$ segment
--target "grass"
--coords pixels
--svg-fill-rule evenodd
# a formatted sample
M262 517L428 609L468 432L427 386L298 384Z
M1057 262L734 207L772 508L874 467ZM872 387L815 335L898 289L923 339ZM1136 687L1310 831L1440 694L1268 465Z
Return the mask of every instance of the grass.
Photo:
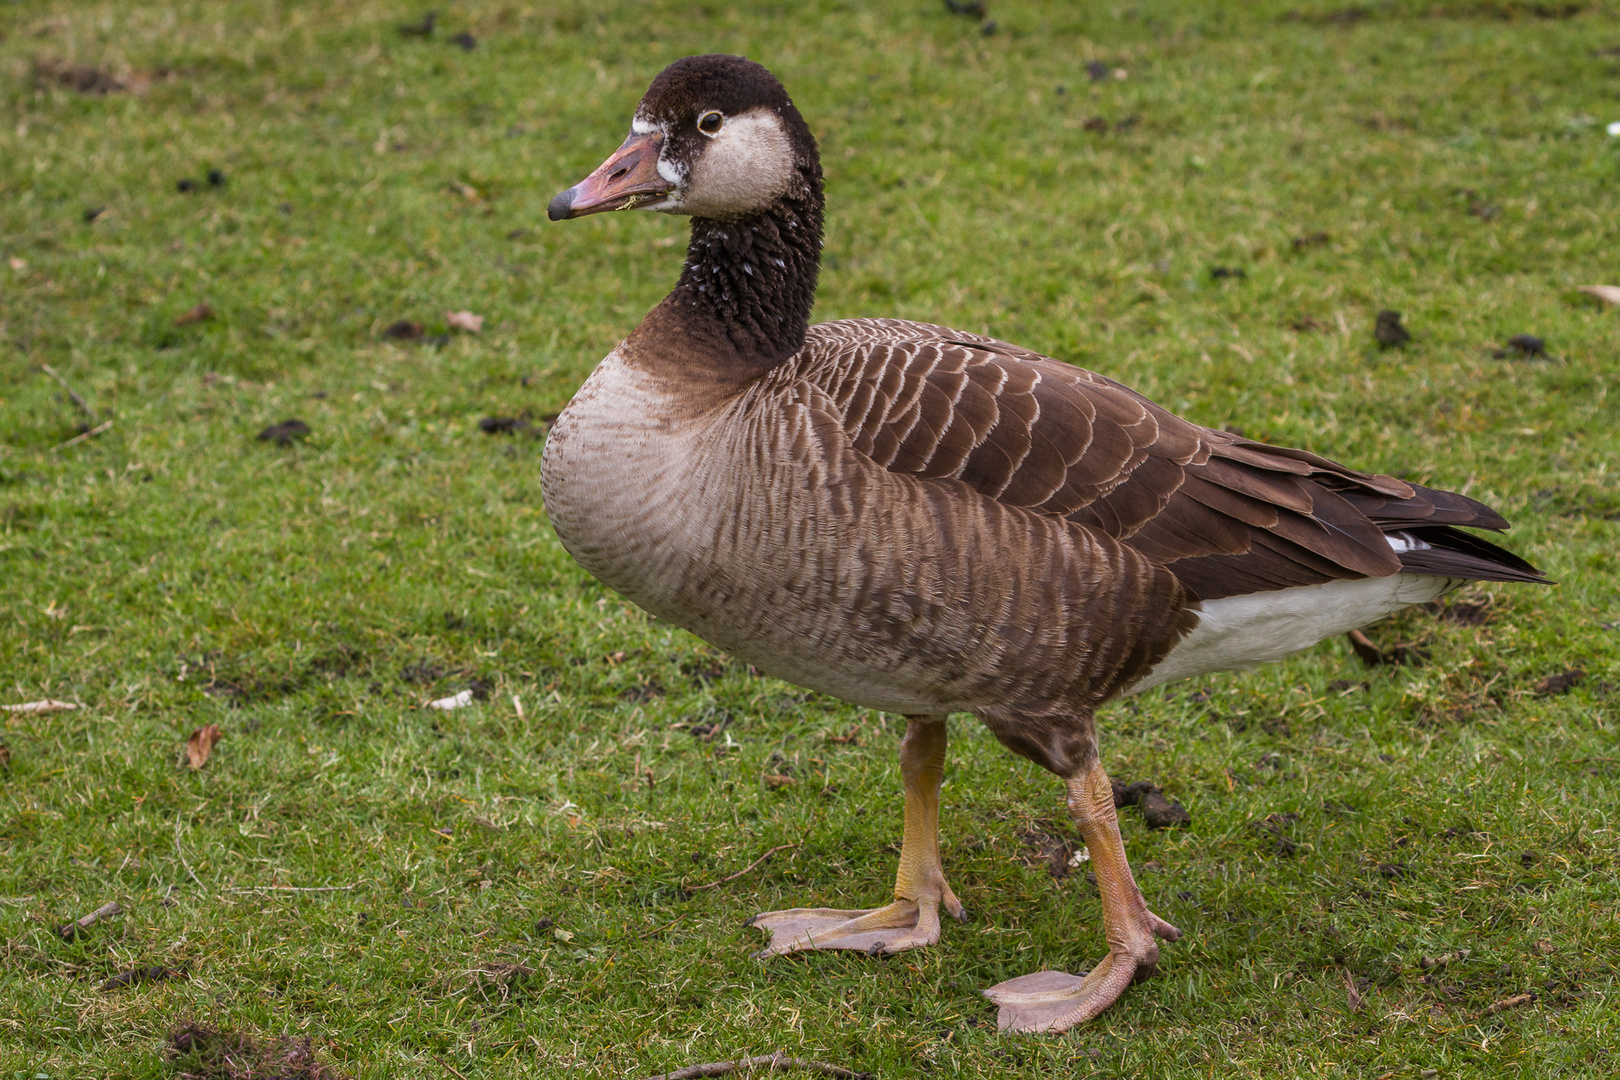
M776 1047L890 1076L1577 1077L1617 1070L1617 534L1618 316L1575 289L1616 278L1620 12L1612 3L993 4L994 35L934 4L456 3L427 41L396 32L421 12L401 3L24 3L0 9L0 697L82 702L78 711L4 715L0 852L0 1076L172 1076L164 1039L187 1022L266 1039L295 1034L353 1076L507 1076L632 1076ZM681 223L644 214L546 225L544 203L617 146L644 84L675 56L717 49L751 54L783 76L822 142L832 204L819 316L899 314L988 332L1109 373L1197 420L1475 494L1516 522L1508 543L1562 582L1556 589L1492 587L1484 623L1413 614L1372 632L1381 643L1422 642L1425 664L1366 672L1340 641L1258 673L1203 679L1110 709L1104 758L1117 778L1154 780L1192 811L1189 830L1123 829L1151 905L1186 931L1150 980L1095 1023L1061 1038L1001 1037L979 988L1040 966L1085 967L1103 950L1096 899L1083 874L1052 875L1042 836L1069 837L1057 784L957 717L943 822L947 874L975 914L934 948L882 962L842 954L756 964L748 914L789 904L877 904L890 886L899 831L898 723L757 675L598 587L560 551L539 498L540 437L481 433L480 417L549 415L675 279ZM486 316L484 331L429 344L383 337L402 318L437 336L462 307ZM1370 335L1379 308L1399 309L1416 340L1382 353ZM212 723L225 737L200 771L182 765L186 735ZM111 900L128 910L66 943L52 929ZM111 429L58 450L91 422L38 365L57 370ZM296 416L312 434L286 447L254 440L261 427ZM72 67L95 68L144 92L75 90ZM1547 359L1493 356L1511 334L1544 336ZM421 706L472 685L487 697L456 713ZM1578 667L1588 676L1567 694L1539 695L1539 680ZM136 966L180 976L99 989ZM1094 59L1129 76L1090 81ZM786 843L754 871L704 890ZM176 326L200 302L214 317Z

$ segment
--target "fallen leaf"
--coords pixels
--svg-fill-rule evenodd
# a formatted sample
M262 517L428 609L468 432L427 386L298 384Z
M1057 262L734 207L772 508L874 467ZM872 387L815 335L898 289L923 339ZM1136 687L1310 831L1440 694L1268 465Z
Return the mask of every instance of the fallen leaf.
M9 265L12 270L20 273L27 269L28 263L20 257L13 256L9 258Z
M1348 1007L1351 1012L1358 1012L1362 1009L1364 1002L1361 994L1356 987L1354 978L1348 968L1344 972Z
M452 329L462 330L471 333L480 333L485 317L464 310L446 313L446 323Z
M199 303L177 317L174 321L174 325L178 327L195 324L212 319L214 314L210 306L206 303Z
M79 708L78 704L49 699L39 701L10 705L0 706L0 709L13 712L28 713L46 713L64 710L71 710Z
M1620 305L1620 286L1604 285L1587 285L1579 287L1579 291L1595 297L1608 303Z
M12 759L12 754L9 745L0 743L0 770L8 770Z
M193 731L187 740L186 751L189 764L192 769L200 769L210 757L214 747L223 735L217 725L210 724Z
M472 704L475 695L471 689L466 689L452 696L428 702L427 707L447 711L458 709Z
M573 940L575 936L573 932L560 928L556 928L552 930L553 938L563 942L569 942Z

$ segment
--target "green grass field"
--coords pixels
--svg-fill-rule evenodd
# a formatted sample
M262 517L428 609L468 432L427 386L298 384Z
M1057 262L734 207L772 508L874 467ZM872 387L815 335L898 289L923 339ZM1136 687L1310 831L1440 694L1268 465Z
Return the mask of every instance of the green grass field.
M1608 1077L1620 1070L1620 746L1620 488L1620 312L1576 290L1620 277L1620 7L1612 3L990 3L994 34L932 0L897 3L454 3L428 38L400 34L427 4L179 0L170 4L24 0L0 6L0 704L62 699L77 710L0 716L0 1077L227 1076L163 1051L183 1023L265 1040L306 1035L322 1061L355 1077L636 1076L775 1048L889 1077ZM974 915L932 948L885 961L834 953L758 964L748 915L794 904L866 906L887 900L899 838L898 723L757 675L592 582L557 545L539 495L544 421L676 279L685 224L649 214L547 224L544 205L618 146L642 89L670 59L713 50L748 54L780 74L822 142L831 214L818 318L895 314L994 334L1117 377L1197 421L1475 495L1515 521L1507 542L1561 584L1474 590L1446 618L1418 611L1370 632L1380 646L1416 645L1422 664L1366 669L1340 640L1267 670L1166 688L1108 710L1104 761L1117 779L1155 781L1192 812L1190 829L1153 832L1130 810L1121 824L1149 904L1187 933L1117 1008L1065 1037L1001 1037L980 988L1039 967L1086 968L1104 952L1095 887L1062 865L1072 837L1057 782L957 717L942 820L946 872ZM1402 311L1412 344L1383 352L1371 335L1380 308ZM201 770L185 764L187 734L215 723L224 737ZM55 929L111 900L127 909L65 942ZM311 431L284 448L255 435L293 417ZM1521 332L1545 338L1546 357L1495 354ZM423 704L471 687L483 700L450 713ZM482 333L448 332L447 311L484 315ZM523 418L529 429L485 434L486 416ZM1561 694L1541 681L1575 668L1586 677ZM384 336L399 319L424 324L417 341Z

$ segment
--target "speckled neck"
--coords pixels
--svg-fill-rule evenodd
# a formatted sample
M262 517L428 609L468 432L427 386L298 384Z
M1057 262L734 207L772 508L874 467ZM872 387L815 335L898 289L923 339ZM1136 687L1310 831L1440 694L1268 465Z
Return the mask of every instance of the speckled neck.
M678 283L669 300L687 319L700 324L714 336L729 341L740 357L767 370L797 353L804 344L817 284L823 231L823 199L819 168L813 169L800 192L783 197L761 214L733 221L693 218L686 261Z

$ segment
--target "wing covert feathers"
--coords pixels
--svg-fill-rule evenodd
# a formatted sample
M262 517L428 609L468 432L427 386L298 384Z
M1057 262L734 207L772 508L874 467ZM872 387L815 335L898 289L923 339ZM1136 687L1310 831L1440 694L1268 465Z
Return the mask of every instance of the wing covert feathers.
M1500 530L1508 524L1495 511L1470 498L1352 469L1306 451L1272 446L1186 422L1111 379L990 338L906 321L861 319L812 326L801 372L830 395L853 447L893 473L957 480L1004 504L1064 518L1120 541L1173 572L1196 598L1206 600L1347 578L1380 577L1402 571L1482 580L1545 581L1534 566L1454 526ZM1385 533L1411 534L1417 541L1398 554Z

